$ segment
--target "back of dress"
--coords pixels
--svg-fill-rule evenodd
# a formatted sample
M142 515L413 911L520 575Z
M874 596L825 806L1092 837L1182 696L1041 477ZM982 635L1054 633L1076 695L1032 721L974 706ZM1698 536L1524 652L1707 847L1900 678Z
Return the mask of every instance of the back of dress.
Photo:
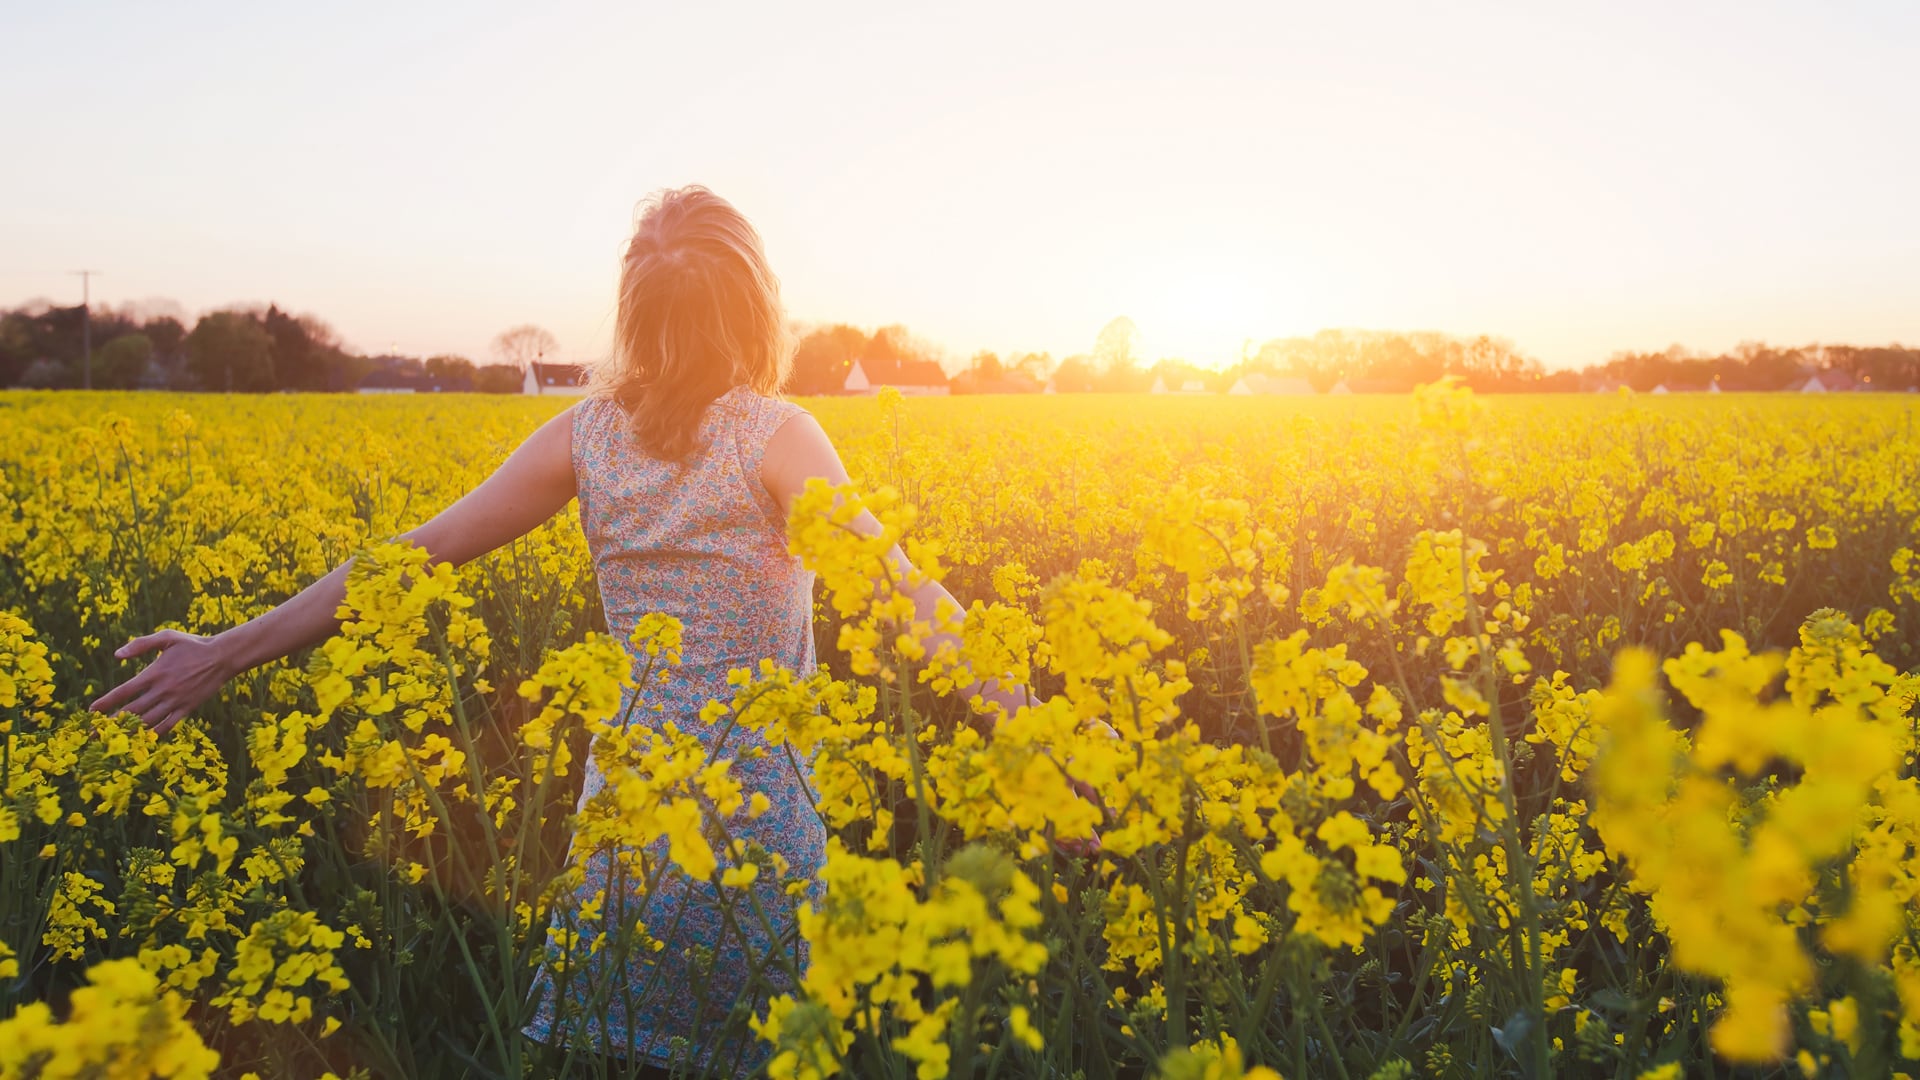
M669 614L683 623L682 663L664 684L645 689L648 706L632 712L635 723L672 722L711 745L717 733L697 718L707 700L731 698L728 671L769 659L803 673L813 670L812 578L789 553L779 505L760 482L760 467L769 439L800 407L736 386L714 401L702 419L695 453L679 464L653 459L636 444L622 406L607 398L588 398L575 407L571 439L580 515L612 634L624 641L642 614ZM569 1030L555 1032L556 990L545 971L539 980L540 1006L527 1032L537 1038L626 1054L636 1061L666 1066L675 1056L722 1072L747 1071L766 1056L749 1038L720 1040L718 1028L771 944L763 927L730 928L710 885L674 875L650 896L628 900L664 948L618 969L593 968L585 984L624 983L629 1001L611 1001L568 990L577 1018ZM741 762L741 750L763 744L751 733L734 728L723 751L747 791L765 791L773 807L762 817L732 827L787 859L793 874L811 876L823 860L825 837L807 782L781 753ZM790 937L793 903L768 874L753 888L777 935ZM589 860L581 900L609 887L608 859ZM582 804L605 783L589 757L581 796ZM605 919L615 921L620 901L609 891ZM711 969L692 952L711 949ZM678 1054L668 1043L685 1038Z

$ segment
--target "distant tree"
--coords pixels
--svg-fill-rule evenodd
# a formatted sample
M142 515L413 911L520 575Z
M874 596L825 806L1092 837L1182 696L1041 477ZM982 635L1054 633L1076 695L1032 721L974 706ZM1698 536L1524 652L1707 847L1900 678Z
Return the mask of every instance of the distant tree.
M939 363L938 351L929 343L913 334L902 324L892 324L879 327L867 341L859 357L884 363L929 362Z
M1461 359L1462 350L1458 340L1432 331L1401 336L1404 349L1383 350L1383 355L1366 374L1381 379L1410 386L1429 384L1449 373L1458 373L1464 365Z
M424 370L427 375L442 378L451 377L473 379L476 375L476 366L472 361L456 355L444 354L431 357L425 361Z
M1007 370L998 355L990 351L982 350L974 354L960 373L949 382L953 394L1013 392L1031 386L1024 378L1017 380L1009 379Z
M1337 329L1318 331L1312 339L1306 352L1295 357L1296 373L1310 382L1317 390L1325 391L1344 379L1357 376L1366 369L1370 352L1387 336ZM1303 365L1299 361L1309 357L1311 362Z
M1147 372L1150 387L1153 379L1161 381L1169 391L1181 391L1190 381L1206 384L1211 373L1184 359L1175 357L1158 360Z
M0 315L0 385L11 385L16 384L33 359L31 317L22 312L7 312Z
M125 302L119 310L119 314L124 318L143 327L147 324L163 318L169 318L179 324L186 319L186 311L178 301L161 297L152 297L141 300Z
M491 364L478 367L474 375L474 387L477 392L486 393L507 394L520 393L523 387L524 372L510 364Z
M1063 359L1053 373L1052 380L1056 392L1087 392L1094 389L1094 372L1092 364L1086 355L1076 354Z
M1124 315L1110 321L1097 335L1092 355L1093 364L1098 373L1105 374L1123 371L1138 366L1138 331L1134 321Z
M1270 340L1261 344L1246 367L1249 372L1264 374L1285 375L1310 379L1319 377L1333 362L1325 356L1328 340L1338 331L1324 331L1315 338L1300 337Z
M1464 354L1464 369L1461 373L1470 387L1480 391L1489 391L1522 389L1529 383L1538 379L1542 371L1539 362L1520 354L1509 340L1480 335L1467 344Z
M875 368L886 368L897 364L925 361L939 363L939 350L898 323L884 326L870 334L844 323L814 328L801 335L797 344L788 389L795 394L819 394L841 392L854 364L862 361Z
M1323 331L1311 338L1300 337L1269 340L1261 344L1251 357L1229 373L1235 378L1248 373L1289 376L1304 379L1318 387L1329 386L1341 378L1340 373L1347 362L1345 355L1346 345L1341 331Z
M77 384L82 354L82 331L83 311L80 306L62 307L42 302L30 302L17 310L24 320L16 326L22 348L22 367L32 361L47 359L72 370ZM44 367L40 377L45 378Z
M1093 373L1091 388L1099 392L1118 393L1133 393L1144 392L1150 388L1153 377L1152 373L1135 363L1130 363Z
M528 324L511 328L497 335L492 344L493 353L502 361L517 368L523 373L535 362L548 362L558 351L558 342L551 333L538 326Z
M1743 377L1748 389L1763 390L1779 390L1787 388L1802 378L1807 368L1811 367L1803 349L1777 349L1758 342L1742 342L1734 352L1743 364Z
M324 389L334 391L350 390L357 387L360 378L365 372L356 364L343 345L339 336L332 326L317 316L309 313L298 316L297 321L311 345L310 362L317 370L325 372Z
M304 320L295 317L279 308L272 303L258 321L272 339L275 377L280 388L307 391L330 390L331 372L325 347L313 339Z
M271 334L253 318L243 312L221 311L202 316L186 340L189 368L204 389L222 391L264 392L274 389L274 340Z
M140 329L149 338L156 356L168 358L181 356L188 331L180 320L168 314L148 319Z
M1845 371L1864 385L1879 389L1904 389L1909 386L1920 385L1920 349L1892 345L1884 347L1834 347L1826 350L1825 361L1837 369Z
M835 392L842 389L853 362L865 352L868 344L868 336L856 327L842 324L813 329L801 336L796 349L789 387L796 394L818 394Z
M1046 380L1053 373L1054 361L1048 352L1028 352L1009 359L1006 366L1011 370L1039 382Z
M138 385L154 353L153 343L145 333L134 332L118 335L95 351L93 363L93 379L95 387L113 389L130 389Z

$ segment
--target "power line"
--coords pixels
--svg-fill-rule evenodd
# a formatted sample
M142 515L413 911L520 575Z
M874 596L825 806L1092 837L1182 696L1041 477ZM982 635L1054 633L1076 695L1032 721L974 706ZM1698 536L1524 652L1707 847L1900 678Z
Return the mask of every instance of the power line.
M99 270L78 270L69 272L83 278L83 388L91 390L90 297L90 277L104 273Z

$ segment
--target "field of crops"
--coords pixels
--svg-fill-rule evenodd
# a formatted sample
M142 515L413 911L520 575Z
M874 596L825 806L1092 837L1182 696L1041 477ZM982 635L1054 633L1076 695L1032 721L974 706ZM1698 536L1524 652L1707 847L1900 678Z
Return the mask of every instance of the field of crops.
M742 671L734 695L696 717L616 716L623 686L673 678L680 627L649 619L627 644L607 638L578 520L568 515L457 573L383 541L453 501L564 400L449 396L391 399L8 393L0 402L0 709L0 1075L543 1076L608 1068L524 1038L536 967L593 980L599 958L656 946L673 913L648 909L621 931L562 902L581 853L610 846L640 892L671 871L710 883L746 921L770 891L808 897L800 991L733 1022L778 1077L1253 1077L1887 1075L1920 1062L1920 782L1914 759L1920 634L1920 405L1896 395L1491 398L1435 386L1409 398L1282 399L1067 397L812 401L873 510L969 609L960 650L925 650L926 626L901 626L877 546L833 525L830 492L795 507L793 548L819 575L819 672ZM341 634L307 656L255 670L165 738L84 705L138 669L112 649L161 625L212 634L267 609L359 550ZM763 806L727 769L730 730L754 730L811 775L835 842L818 881L792 880L776 857L733 834ZM1044 699L991 729L951 689L974 674L1012 674ZM607 795L570 818L587 754L608 770ZM608 983L606 1008L647 988ZM759 963L795 965L789 941Z

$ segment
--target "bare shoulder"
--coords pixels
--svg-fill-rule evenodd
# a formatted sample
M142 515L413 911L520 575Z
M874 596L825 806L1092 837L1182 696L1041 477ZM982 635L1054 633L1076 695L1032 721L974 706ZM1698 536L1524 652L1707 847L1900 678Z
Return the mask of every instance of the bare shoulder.
M803 410L796 412L783 422L770 438L761 462L761 480L766 489L776 500L784 513L789 511L793 499L811 478L821 477L836 485L847 482L847 473L832 442L815 417Z

